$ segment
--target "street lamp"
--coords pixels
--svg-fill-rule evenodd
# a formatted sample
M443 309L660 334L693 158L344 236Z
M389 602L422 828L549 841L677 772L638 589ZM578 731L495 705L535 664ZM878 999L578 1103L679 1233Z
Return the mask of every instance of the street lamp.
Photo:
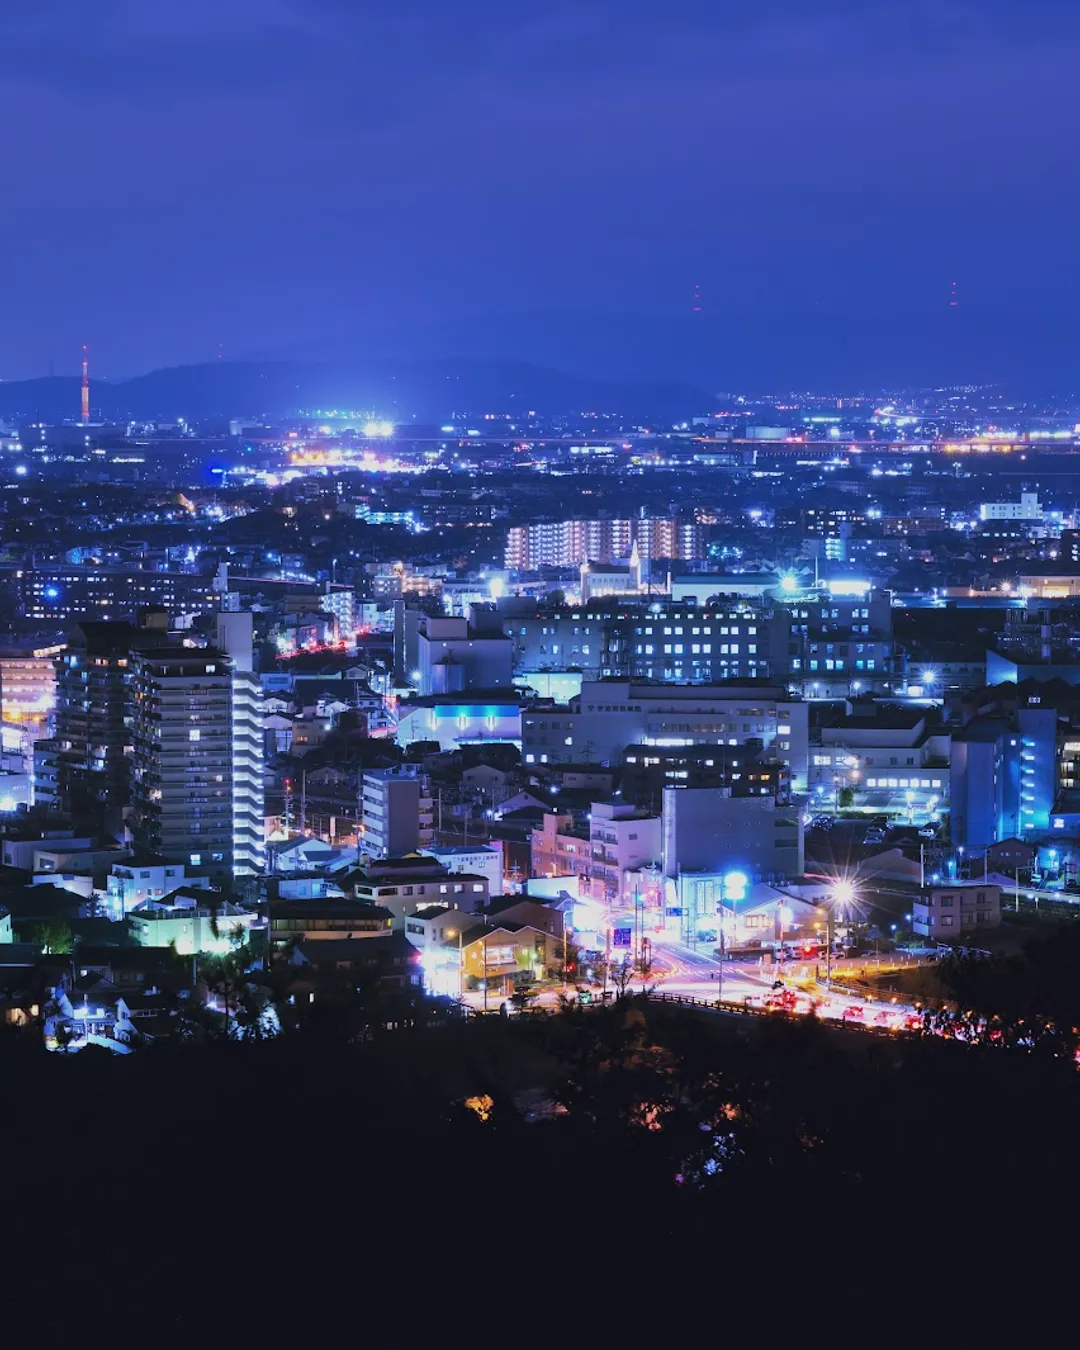
M458 941L459 964L459 1002L463 1001L463 949L462 944L463 934L463 930L448 929L446 936L452 939L456 936Z
M827 965L826 980L827 988L831 988L832 957L835 917L838 911L843 915L854 904L856 897L855 887L852 882L846 879L839 879L833 884L831 896L826 904L827 928Z
M722 1000L724 962L726 954L726 944L724 902L727 898L731 903L733 942L737 937L737 902L745 899L748 882L747 874L737 871L731 871L722 877L719 921L720 935L720 963L718 975L718 1002Z

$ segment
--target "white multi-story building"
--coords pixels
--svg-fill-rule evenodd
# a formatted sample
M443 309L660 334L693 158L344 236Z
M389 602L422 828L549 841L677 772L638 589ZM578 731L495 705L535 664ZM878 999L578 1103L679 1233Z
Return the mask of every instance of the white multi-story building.
M264 767L265 736L263 723L265 699L260 680L254 672L253 649L253 616L250 612L222 613L217 616L217 640L219 648L231 661L232 723L233 875L258 875L266 870Z
M821 745L811 748L808 788L816 800L823 798L830 804L844 788L855 791L857 804L897 812L933 812L947 809L950 789L951 734L927 728L924 714L897 709L868 718L849 716L821 729Z
M1019 502L1004 502L982 503L980 507L980 520L985 521L1015 520L1030 521L1042 521L1043 511L1037 492L1022 492Z
M220 878L261 872L265 867L262 765L262 693L250 666L250 614L221 614L221 620L245 621L249 642L246 660L241 639L244 626L219 628L220 637L237 649L238 668L233 658L217 648L164 647L133 654L131 793L135 842L170 862L183 863L192 873Z
M125 916L138 905L148 901L159 900L182 887L197 888L209 886L209 880L204 877L188 877L183 863L168 863L151 857L144 860L130 859L113 865L107 879L107 905L116 916Z
M432 844L422 849L423 853L432 857L451 874L465 874L483 877L487 883L487 894L492 897L502 895L504 887L503 883L504 867L501 847L483 846L444 846Z
M642 744L666 747L710 745L762 747L789 765L793 792L806 791L808 730L807 705L774 686L651 685L615 680L583 682L581 694L564 706L528 710L522 716L522 743L524 764L571 762L618 763L626 746Z
M660 816L650 816L628 804L612 802L593 802L590 814L590 837L589 890L595 900L619 901L626 900L630 889L628 874L660 860L662 849Z

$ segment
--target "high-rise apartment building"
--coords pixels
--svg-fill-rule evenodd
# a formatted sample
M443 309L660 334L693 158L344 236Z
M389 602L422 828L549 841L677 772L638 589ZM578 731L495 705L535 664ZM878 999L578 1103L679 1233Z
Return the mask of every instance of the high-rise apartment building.
M690 560L705 557L706 528L692 520L636 517L627 519L571 520L517 526L509 530L504 564L510 569L528 571L544 567L575 568L589 562L608 564L629 557L635 545L641 560L669 559Z
M218 650L173 646L134 654L131 686L133 752L131 782L135 842L173 862L182 862L196 873L224 879L232 875L234 856L233 796L233 683L229 659Z
M128 623L84 621L71 632L67 648L57 658L55 730L56 804L69 811L88 801L119 808L128 802L129 760L133 747L129 704L132 652L167 642L164 615L155 613L144 627Z
M232 739L233 871L236 876L259 874L266 868L264 777L263 689L254 668L253 614L246 612L219 612L216 621L217 648L229 657L231 665L232 699Z

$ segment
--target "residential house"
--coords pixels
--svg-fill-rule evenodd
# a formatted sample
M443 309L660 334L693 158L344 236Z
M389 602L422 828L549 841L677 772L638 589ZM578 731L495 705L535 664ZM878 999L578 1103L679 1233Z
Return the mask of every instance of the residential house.
M912 927L916 933L945 944L970 945L977 942L981 934L999 928L1001 921L1001 885L975 880L924 890L912 903Z

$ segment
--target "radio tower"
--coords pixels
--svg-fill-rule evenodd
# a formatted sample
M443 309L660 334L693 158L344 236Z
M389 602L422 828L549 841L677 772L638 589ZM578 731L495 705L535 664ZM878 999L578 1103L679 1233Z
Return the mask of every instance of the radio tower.
M954 279L951 283L949 303L949 307L954 308L958 308L958 302L957 283Z
M83 354L82 365L81 408L81 420L83 425L88 425L90 421L90 392L88 368L88 351L85 344L82 350Z
M692 308L692 313L702 313L700 285L696 282L693 289Z

